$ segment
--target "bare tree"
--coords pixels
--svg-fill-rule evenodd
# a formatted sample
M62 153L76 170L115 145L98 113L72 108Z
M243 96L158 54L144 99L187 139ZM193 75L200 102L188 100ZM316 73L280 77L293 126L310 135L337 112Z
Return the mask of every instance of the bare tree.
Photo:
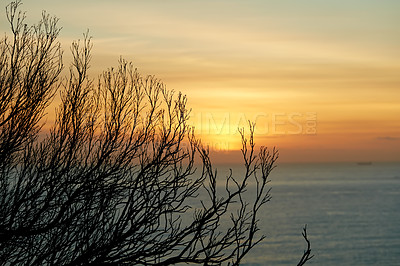
M159 80L152 76L142 77L131 64L121 59L117 68L105 70L96 82L88 78L92 44L87 33L81 42L73 42L71 49L73 57L69 77L62 82L58 80L62 67L60 45L55 41L59 31L57 20L44 14L40 23L30 28L24 24L25 14L18 12L19 0L8 5L7 16L11 26L12 38L3 38L0 48L0 98L0 260L3 265L76 265L127 264L160 265L187 263L210 265L228 264L237 266L243 258L265 236L258 236L258 213L261 207L270 200L268 177L278 157L277 151L261 147L257 154L254 139L254 125L250 124L248 136L240 129L245 175L238 177L232 172L225 178L219 178L211 163L209 152L193 134L193 130L188 124L189 112L186 97L168 90ZM55 124L43 138L39 138L41 120L56 91L60 91L61 103L57 110ZM195 160L201 163L196 167Z

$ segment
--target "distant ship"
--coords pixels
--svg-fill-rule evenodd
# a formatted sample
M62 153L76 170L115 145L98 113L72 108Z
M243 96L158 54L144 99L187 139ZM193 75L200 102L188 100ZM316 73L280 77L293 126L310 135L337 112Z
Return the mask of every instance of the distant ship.
M356 164L361 165L370 165L373 163L371 162L359 162Z

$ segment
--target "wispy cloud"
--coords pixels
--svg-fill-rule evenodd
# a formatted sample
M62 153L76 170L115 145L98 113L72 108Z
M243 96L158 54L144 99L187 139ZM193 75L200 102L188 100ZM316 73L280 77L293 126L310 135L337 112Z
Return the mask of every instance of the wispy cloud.
M383 136L385 137L380 137L376 138L379 140L390 141L399 141L400 139L400 137L393 137L389 136Z

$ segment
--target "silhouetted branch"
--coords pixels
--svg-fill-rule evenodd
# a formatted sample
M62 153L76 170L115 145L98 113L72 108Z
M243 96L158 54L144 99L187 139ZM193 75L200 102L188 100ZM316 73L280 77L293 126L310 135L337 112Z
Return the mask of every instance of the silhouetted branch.
M307 225L305 225L303 229L302 235L305 240L307 244L307 248L304 252L303 256L302 257L297 265L299 266L303 265L308 261L314 257L314 255L311 255L311 245L309 240L307 236Z

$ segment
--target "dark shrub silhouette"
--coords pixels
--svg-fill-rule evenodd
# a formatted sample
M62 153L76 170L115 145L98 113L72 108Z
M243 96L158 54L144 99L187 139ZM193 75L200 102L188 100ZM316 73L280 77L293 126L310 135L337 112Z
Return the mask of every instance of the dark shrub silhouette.
M67 79L61 80L60 75L63 68L60 44L56 41L59 31L56 19L45 14L37 25L31 27L24 24L24 13L18 12L19 0L7 6L7 16L13 34L0 40L0 255L1 264L46 265L130 264L161 265L184 263L211 265L224 263L236 265L264 236L257 236L259 209L271 198L266 186L268 177L278 156L276 151L263 148L256 155L252 124L248 138L241 129L245 175L237 179L231 172L221 185L211 163L208 150L195 137L188 123L189 112L186 106L186 97L168 90L161 82L152 76L142 77L131 64L121 59L117 68L104 71L96 83L89 79L87 73L91 56L91 41L87 33L81 42L74 42L71 48L73 59ZM48 132L42 129L43 119L55 93L60 93L61 99L54 124ZM303 264L310 257L308 248L299 265ZM252 182L255 187L251 194L245 193ZM196 172L195 157L200 163Z

